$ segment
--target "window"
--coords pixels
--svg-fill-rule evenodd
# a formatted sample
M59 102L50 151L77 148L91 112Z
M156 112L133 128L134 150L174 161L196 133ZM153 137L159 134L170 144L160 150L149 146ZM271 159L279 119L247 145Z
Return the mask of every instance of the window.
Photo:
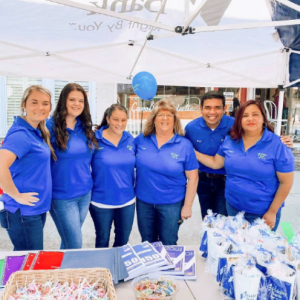
M20 110L22 96L25 89L31 85L41 85L42 83L42 79L36 78L25 78L11 77L7 77L6 81L7 95L7 128L9 129L13 123L14 119L14 116L17 116L21 114L21 108Z

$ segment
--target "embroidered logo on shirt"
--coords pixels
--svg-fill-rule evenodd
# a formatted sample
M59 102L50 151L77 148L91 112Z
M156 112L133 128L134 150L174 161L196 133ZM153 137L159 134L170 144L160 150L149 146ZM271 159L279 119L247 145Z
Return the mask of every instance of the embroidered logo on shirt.
M198 143L201 143L203 141L201 140L197 140Z
M258 158L261 159L265 160L265 159L267 155L263 153L258 153Z
M143 147L140 149L145 150L147 149Z
M231 150L227 151L230 153L234 153L235 152Z
M98 148L101 150L105 148L103 147Z
M127 145L127 149L130 149L128 150L132 151L133 147L129 145Z
M174 153L171 153L172 158L174 159L178 159L179 155Z

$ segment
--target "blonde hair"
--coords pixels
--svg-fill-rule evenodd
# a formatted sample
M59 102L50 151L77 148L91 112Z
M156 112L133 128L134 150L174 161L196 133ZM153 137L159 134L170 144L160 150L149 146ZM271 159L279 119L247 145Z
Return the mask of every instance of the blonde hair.
M38 91L43 93L48 96L49 96L50 100L50 106L52 110L51 96L51 92L47 89L44 87L40 85L32 85L25 90L22 97L21 104L21 110L22 116L24 113L24 108L27 100L30 94L34 91ZM37 128L41 131L41 134L43 139L50 149L51 153L52 156L55 161L57 160L55 153L50 141L50 135L49 131L46 126L46 120L40 122Z
M165 99L162 99L156 103L154 107L150 113L148 117L145 125L144 132L143 131L144 136L148 136L156 133L154 123L154 121L159 111L163 110L167 110L174 115L174 125L173 132L175 133L183 136L184 134L180 120L176 109L173 103L172 103Z

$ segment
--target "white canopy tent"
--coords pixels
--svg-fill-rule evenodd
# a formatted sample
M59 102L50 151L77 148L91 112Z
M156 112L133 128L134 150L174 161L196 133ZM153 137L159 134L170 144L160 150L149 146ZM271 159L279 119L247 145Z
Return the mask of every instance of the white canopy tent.
M266 0L101 0L97 1L79 0L16 0L12 1L0 0L0 75L35 77L121 83L131 83L132 76L141 71L147 71L153 74L160 85L236 87L251 87L268 88L286 85L288 53L276 36L275 26L300 24L300 19L272 22ZM281 121L283 98L283 91L280 92L278 125ZM277 0L299 11L300 7L287 0ZM178 31L188 29L189 34L175 33L176 26Z

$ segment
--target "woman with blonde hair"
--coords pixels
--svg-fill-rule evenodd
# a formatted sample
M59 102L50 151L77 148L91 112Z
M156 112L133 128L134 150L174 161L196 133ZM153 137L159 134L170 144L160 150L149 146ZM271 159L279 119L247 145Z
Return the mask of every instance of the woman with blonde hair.
M43 229L46 219L46 212L50 210L52 190L52 185L50 163L51 156L56 159L53 149L51 145L49 132L46 127L45 122L51 110L51 94L47 89L41 86L31 86L25 90L21 104L22 116L16 117L12 126L9 130L4 141L3 145L0 149L0 186L4 190L4 194L0 202L0 216L1 226L6 229L16 251L31 250L43 250Z
M198 179L198 163L191 142L183 137L183 130L175 106L167 100L161 100L156 103L147 120L144 132L135 139L137 157L136 158L136 187L138 227L143 241L153 242L160 241L165 245L176 245L178 238L179 225L186 219L190 218L192 214L191 210L196 191Z

